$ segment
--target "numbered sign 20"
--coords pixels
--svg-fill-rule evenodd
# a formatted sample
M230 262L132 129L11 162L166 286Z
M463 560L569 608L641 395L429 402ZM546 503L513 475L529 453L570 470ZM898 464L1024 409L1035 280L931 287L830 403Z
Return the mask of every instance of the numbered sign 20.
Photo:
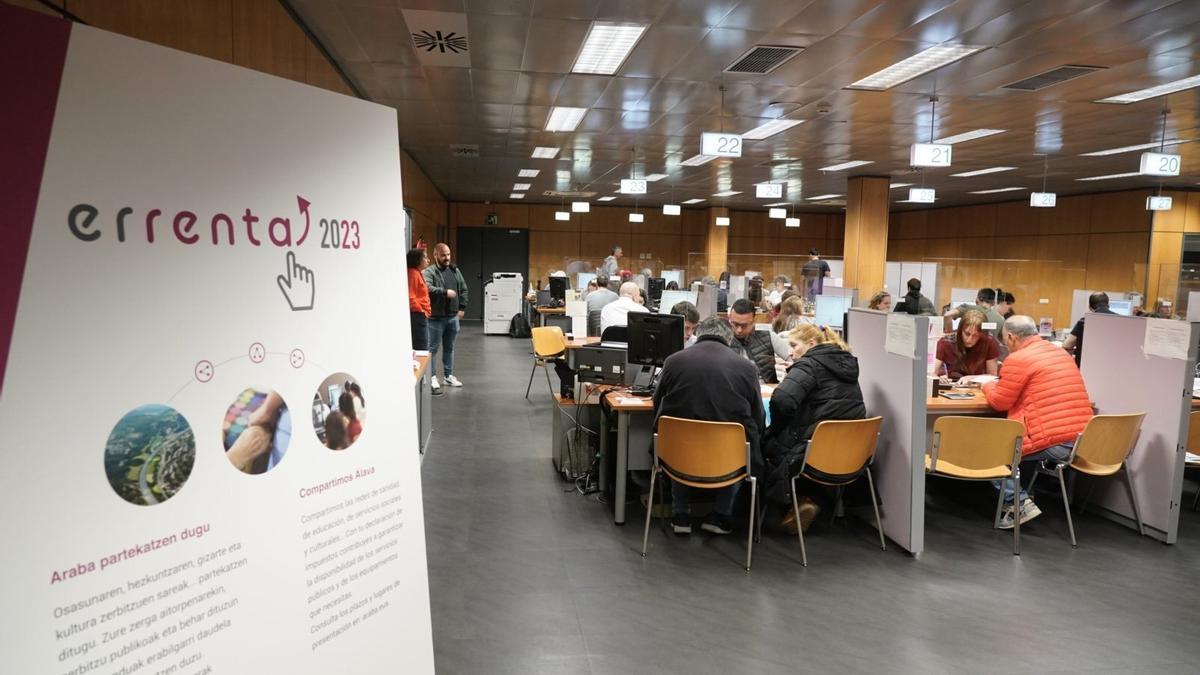
M1179 176L1181 169L1181 156L1176 154L1167 154L1147 152L1141 155L1140 173L1144 175L1163 176Z

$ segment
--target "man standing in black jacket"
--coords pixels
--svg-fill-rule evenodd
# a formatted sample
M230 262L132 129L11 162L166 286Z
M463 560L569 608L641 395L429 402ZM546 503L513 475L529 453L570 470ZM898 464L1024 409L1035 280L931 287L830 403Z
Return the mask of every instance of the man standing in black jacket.
M734 337L727 323L715 316L697 324L695 331L696 343L690 348L674 353L665 360L654 396L656 417L667 416L718 422L736 422L742 424L751 447L752 473L759 474L762 465L759 442L764 426L764 405L754 365L731 350ZM732 512L740 483L719 490L714 511L701 527L706 531L718 534L727 534L733 531ZM689 487L672 482L673 517L671 526L676 534L691 534L691 524L688 507ZM704 447L696 447L694 452L706 452Z
M748 359L755 365L759 378L768 383L778 383L775 366L775 354L769 331L755 330L755 307L749 300L742 298L734 302L728 311L729 324L732 329L736 347L740 348Z
M440 347L442 354L444 382L450 387L460 387L464 384L453 375L454 348L461 320L468 305L468 286L458 267L451 263L451 250L446 243L438 243L434 248L434 265L427 266L423 273L429 293L431 305L431 315L428 320L429 341L431 353L431 368L433 372L431 387L434 393L440 393L440 387L436 374L436 359Z

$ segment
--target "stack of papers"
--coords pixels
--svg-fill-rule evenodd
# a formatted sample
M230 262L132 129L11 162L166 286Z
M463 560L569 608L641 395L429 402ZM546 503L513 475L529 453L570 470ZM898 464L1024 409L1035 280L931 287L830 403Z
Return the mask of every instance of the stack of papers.
M1200 463L1200 455L1194 454L1190 452L1186 452L1186 463Z

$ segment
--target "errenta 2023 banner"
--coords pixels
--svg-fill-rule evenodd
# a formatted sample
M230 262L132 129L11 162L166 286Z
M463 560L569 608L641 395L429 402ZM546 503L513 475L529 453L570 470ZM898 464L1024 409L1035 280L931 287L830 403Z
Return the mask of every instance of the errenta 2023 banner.
M0 407L5 485L0 494L5 629L0 632L0 673L413 673L434 671L403 255L401 188L395 111L389 108L0 4L0 84L8 102L0 120L4 223L0 227Z

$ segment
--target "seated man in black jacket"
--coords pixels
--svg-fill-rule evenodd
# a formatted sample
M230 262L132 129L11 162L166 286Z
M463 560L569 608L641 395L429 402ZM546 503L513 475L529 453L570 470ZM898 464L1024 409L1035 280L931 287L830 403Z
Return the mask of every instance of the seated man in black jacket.
M778 383L775 367L775 354L769 331L755 330L755 306L748 300L743 298L734 302L728 313L729 324L732 329L736 344L755 365L759 378L768 383Z
M866 411L859 382L858 360L850 353L849 348L833 330L803 323L787 335L793 362L785 378L774 391L770 400L771 424L763 438L763 451L766 470L764 493L773 503L790 505L790 477L800 469L800 462L818 423L825 420L849 420L866 418ZM808 495L800 498L802 526L806 527L817 516L818 506ZM795 515L789 507L783 527L791 530ZM814 493L819 492L812 483L802 480L799 485Z
M734 338L729 326L716 316L699 323L695 329L696 343L690 348L674 353L665 360L654 396L656 415L719 422L736 422L742 424L751 447L752 472L757 475L762 467L759 442L764 424L764 410L760 388L753 365L729 348ZM727 534L733 531L732 512L740 483L714 491L718 494L714 511L702 525L703 530L718 534ZM676 534L691 534L691 524L688 507L689 487L672 482L673 517L671 526ZM705 448L697 447L694 452L704 452Z

